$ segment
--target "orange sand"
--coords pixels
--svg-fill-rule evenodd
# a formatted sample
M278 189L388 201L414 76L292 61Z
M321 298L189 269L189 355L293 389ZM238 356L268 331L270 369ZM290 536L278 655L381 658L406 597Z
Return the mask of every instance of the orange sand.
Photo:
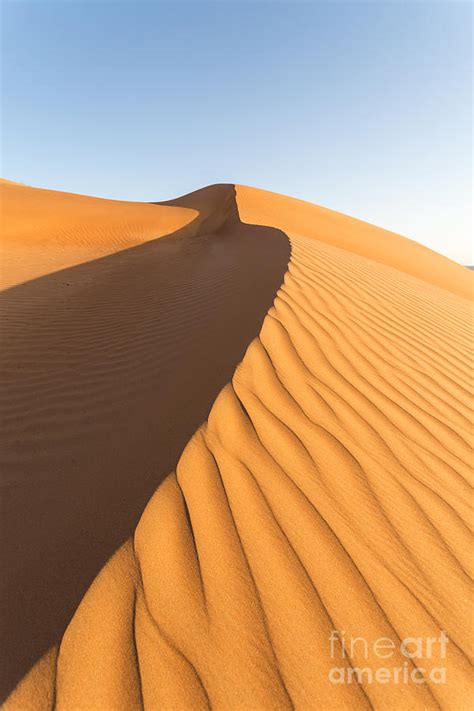
M12 469L6 537L20 536L20 553L12 551L10 565L29 563L21 585L41 585L41 574L22 553L34 537L48 539L47 553L60 559L50 573L41 605L64 606L63 617L48 616L51 632L41 627L41 645L30 645L23 630L14 674L33 666L3 705L9 710L213 709L233 710L314 709L470 709L469 676L471 655L470 578L470 490L472 273L409 240L320 207L246 187L216 186L165 205L133 205L8 185L3 189L15 195L6 211L9 228L4 248L22 256L8 283L18 285L4 292L7 381L14 398L5 413L7 460ZM329 683L332 667L422 667L420 683ZM95 563L123 543L89 587L61 638L55 638L67 616L67 586L55 597L71 566L81 567L83 586L94 571L86 565L98 545ZM361 644L343 659L340 643L331 659L331 630L344 631L346 638L362 637L370 645L383 637L397 645L390 659L365 658ZM431 656L410 660L398 646L406 637L438 638L443 629L449 638L446 659L434 643ZM161 476L176 453L179 463L155 491L133 532L142 477L155 467ZM134 513L119 520L121 535L100 547L118 507ZM78 240L94 261L80 265L68 245ZM48 268L48 216L54 202L54 243ZM97 512L87 507L93 484L87 468L102 482L95 490ZM22 525L28 528L26 498L38 525L22 540ZM40 227L19 215L30 203L36 207ZM437 684L429 676L435 667L446 667L447 683ZM51 522L66 507L68 516L61 529ZM81 501L78 510L68 508L67 491ZM73 286L72 297L60 298L65 280ZM200 403L186 427L181 422L196 401ZM21 588L18 622L32 600L21 598ZM42 499L43 520L34 507L34 496ZM51 496L40 493L50 477ZM152 239L175 230L177 237ZM88 230L97 213L97 232ZM232 349L225 346L239 328ZM88 205L88 218L83 218L81 204Z

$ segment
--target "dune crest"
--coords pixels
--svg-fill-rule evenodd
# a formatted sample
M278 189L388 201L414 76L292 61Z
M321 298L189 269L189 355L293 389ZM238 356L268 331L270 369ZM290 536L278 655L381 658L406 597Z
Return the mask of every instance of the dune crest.
M146 504L160 482L176 465L186 443L207 417L218 392L230 380L249 343L255 338L286 272L290 251L287 236L273 228L246 226L239 221L233 186L211 186L181 199L187 206L144 205L154 213L157 237L122 250L115 239L117 220L122 219L123 204L109 205L110 225L99 232L114 253L56 271L20 284L1 293L2 345L0 356L0 387L5 396L1 409L0 459L3 475L2 599L4 607L0 637L10 653L3 658L0 677L5 695L41 655L58 641L87 588L110 556L131 535ZM170 209L199 216L172 234L159 235ZM57 193L46 198L48 210L54 197L66 234L71 206L74 197ZM34 238L34 232L25 232L26 245ZM26 195L41 201L30 187ZM61 248L67 258L69 251L67 240Z
M208 416L187 444L175 469L154 492L134 532L107 563L84 596L59 644L48 652L15 689L4 709L49 709L52 697L56 709L305 709L470 709L469 672L472 659L469 599L472 558L469 553L472 437L471 303L465 297L473 280L468 271L402 238L314 206L299 208L299 202L237 185L236 200L240 222L233 227L241 233L243 223L264 224L284 231L291 242L291 258L274 300L242 360L215 399ZM368 683L368 671L360 683L331 683L334 666L346 673L353 666L369 669L374 675L381 666L421 672L418 682ZM360 642L348 657L339 641L330 647L334 630L348 639L362 638L371 650L380 638L393 641L394 653L387 661L368 654ZM432 654L416 660L403 653L400 644L409 637L437 639L442 632L449 640L445 657L440 644L432 644ZM447 683L437 683L433 669L446 668Z
M236 189L238 197L240 215L243 222L262 225L275 226L289 234L306 236L360 255L394 268L469 299L473 297L473 280L463 267L449 259L410 239L368 223L311 203L271 192L238 185Z

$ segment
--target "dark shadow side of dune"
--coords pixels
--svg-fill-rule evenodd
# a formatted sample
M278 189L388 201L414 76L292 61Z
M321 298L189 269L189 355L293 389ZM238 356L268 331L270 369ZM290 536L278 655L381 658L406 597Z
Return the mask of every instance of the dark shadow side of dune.
M233 186L215 186L224 207L200 226L198 235L185 228L173 234L15 287L0 295L2 314L2 440L0 444L4 472L2 484L2 630L3 666L1 673L3 699L49 647L59 640L81 598L101 567L133 530L149 497L174 466L188 440L207 416L220 389L230 380L249 343L257 334L286 272L291 249L286 235L277 229L243 224L239 220ZM186 197L181 204L198 209L201 192Z

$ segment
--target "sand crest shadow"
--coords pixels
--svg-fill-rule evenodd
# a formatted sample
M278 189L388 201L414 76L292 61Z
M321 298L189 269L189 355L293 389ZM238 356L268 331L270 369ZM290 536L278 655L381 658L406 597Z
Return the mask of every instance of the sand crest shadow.
M191 435L206 418L218 392L230 380L249 343L256 337L286 272L291 250L287 236L277 229L243 224L238 217L233 186L223 186L226 201L232 201L222 225L207 223L197 235L190 236L187 228L165 237L22 284L0 295L2 318L1 388L3 393L1 451L4 474L2 484L3 642L2 699L6 696L39 657L60 638L82 596L108 558L132 532L149 497L167 474L172 470Z

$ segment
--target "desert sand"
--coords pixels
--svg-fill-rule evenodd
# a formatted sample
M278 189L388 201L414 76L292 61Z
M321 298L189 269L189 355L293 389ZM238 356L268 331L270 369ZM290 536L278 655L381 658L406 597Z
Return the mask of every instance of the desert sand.
M6 711L164 709L168 710L351 709L470 709L471 620L472 272L410 240L327 209L257 189L230 185L211 186L171 202L153 204L125 203L2 183L2 432L0 445L3 468L3 696ZM351 668L400 668L413 675L408 683L393 680L333 683L335 666L339 676ZM430 655L409 656L401 643L408 638L439 640L442 633L449 643L432 642ZM393 644L389 659L364 653L382 638ZM340 639L363 639L347 652ZM446 683L438 683L439 668L445 668Z

